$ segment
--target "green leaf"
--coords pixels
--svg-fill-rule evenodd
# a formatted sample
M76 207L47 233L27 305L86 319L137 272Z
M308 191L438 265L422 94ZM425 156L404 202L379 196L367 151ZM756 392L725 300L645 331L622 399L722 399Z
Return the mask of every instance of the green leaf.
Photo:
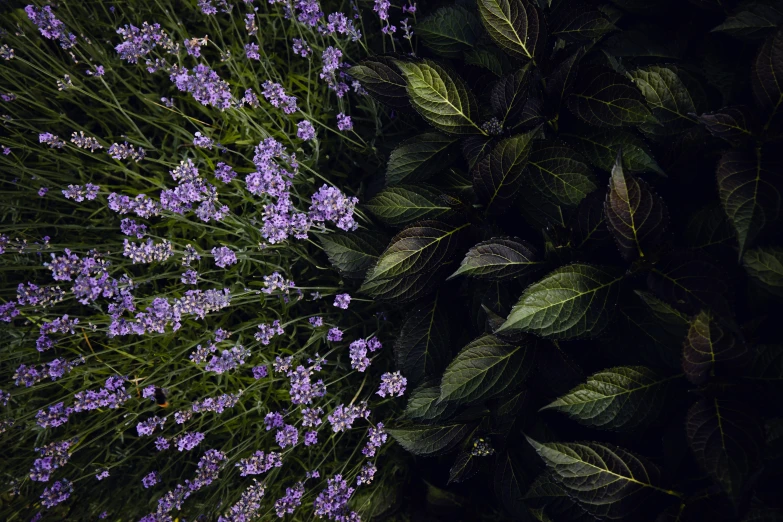
M663 171L653 158L644 140L632 132L623 130L607 130L589 133L571 134L567 135L570 142L595 166L608 172L612 170L615 164L618 152L622 151L623 169L629 172L650 172L665 175Z
M481 19L488 33L497 44L508 53L518 58L525 58L535 62L535 57L543 48L546 42L546 29L544 20L535 6L525 0L478 0L478 6Z
M595 39L598 39L610 32L617 29L614 25L602 12L596 9L586 9L581 5L577 4L572 8L558 16L558 22L552 29L552 34L568 42L588 42Z
M375 216L385 224L395 226L422 219L432 219L442 216L451 212L451 207L439 199L440 193L435 187L424 185L399 185L384 189L366 203L366 208Z
M478 162L473 172L473 183L474 189L480 201L485 205L488 212L497 214L506 210L512 202L519 189L522 173L527 164L531 141L538 131L534 130L530 132L505 139L492 149L491 153Z
M605 205L605 210L610 230L614 237L620 251L626 261L632 261L650 254L653 249L657 247L669 221L668 209L663 201L644 181L624 172L621 163L621 159L618 153L617 163L612 170L609 190Z
M601 332L610 322L617 298L618 284L622 277L609 268L579 264L571 264L555 270L538 282L531 285L525 290L519 301L513 308L506 321L497 332L527 331L548 338L567 339L585 336L594 336Z
M737 12L727 18L723 23L712 29L712 32L722 32L738 38L750 39L763 38L776 29L783 21L783 6L778 2L772 4L764 2L747 2Z
M535 248L523 241L511 238L494 238L477 244L470 249L463 260L458 270L451 275L449 279L461 275L499 281L517 278L538 268L543 263L538 260L539 255Z
M474 118L478 116L478 110L475 98L460 77L447 71L429 59L421 62L396 62L406 81L407 91L413 106L426 121L440 130L453 134L486 134L475 122Z
M473 425L461 423L452 423L440 426L421 425L404 428L387 429L387 432L406 450L416 455L431 456L446 453L456 447L473 429Z
M471 342L460 352L446 369L441 382L441 401L450 401L465 404L475 402L501 394L509 388L523 382L532 365L534 354L535 342L531 337L516 345L511 345L492 335L484 335Z
M607 369L590 376L585 383L578 386L565 395L547 405L542 409L555 409L567 414L584 425L606 429L632 430L648 424L657 418L661 410L667 386L672 380L680 376L659 376L652 370L643 366L627 366Z
M762 465L762 453L764 445L763 425L757 417L751 413L752 409L745 404L733 400L703 399L695 403L688 412L686 420L686 431L688 442L699 464L723 490L736 506L747 492L754 475Z
M453 168L439 176L439 182L447 189L452 192L471 197L473 193L472 181L462 172Z
M447 315L440 294L436 294L433 298L411 310L406 317L399 335L394 346L394 353L396 366L407 378L409 385L415 386L424 381L426 376L438 374L446 365L451 355L450 338L450 332Z
M364 231L357 231L353 232L341 232L318 235L319 239L330 262L344 277L355 278L363 278L368 269L375 263L385 246L386 240L377 234Z
M550 227L565 227L566 219L566 214L564 208L551 198L549 194L543 192L535 185L528 185L521 190L515 208L532 227L538 229L547 229Z
M481 24L474 14L462 7L457 5L440 8L416 24L415 30L425 45L438 55L449 58L456 58L461 57L463 52L471 49L481 34Z
M779 114L783 108L783 86L779 79L783 77L783 29L767 38L761 47L752 67L751 81L755 100L762 114L767 115L764 131L774 125L780 124Z
M521 517L526 510L523 498L522 484L524 480L522 473L523 467L507 450L499 456L495 467L494 480L494 489L497 497L505 508L514 516Z
M680 132L690 127L696 122L696 118L691 115L696 112L696 105L688 89L678 75L675 67L650 66L630 71L630 76L645 98L658 124L645 124L640 128L645 132L660 135L667 135Z
M735 231L739 245L740 258L764 228L776 221L779 215L781 202L780 185L781 162L777 160L777 152L768 146L750 151L735 149L726 152L720 159L716 173L721 203Z
M773 384L778 388L783 380L783 347L778 345L761 345L756 347L753 354L752 363L743 377L749 379L768 382Z
M756 248L745 253L743 257L743 265L749 276L760 283L765 288L775 295L783 298L783 249L777 248Z
M481 457L474 457L469 451L461 451L458 455L454 463L449 471L449 477L447 484L464 482L478 473L479 469L476 459Z
M552 470L546 470L533 481L524 497L524 501L533 509L537 510L540 515L536 519L541 521L564 520L576 522L593 522L595 518L587 514L577 501L569 496L564 487L555 480Z
M660 472L655 465L619 447L595 442L575 443L540 443L528 437L526 438L553 473L553 477L566 492L583 509L594 516L615 519L625 517L638 508L654 493L678 495L659 486Z
M454 159L452 155L452 147L456 142L456 138L444 135L437 132L428 132L405 140L392 151L389 157L386 174L386 182L387 186L395 185L403 182L422 181L432 174L441 170L449 164Z
M378 57L371 60L365 60L346 71L355 79L377 100L391 107L401 108L410 106L407 95L405 82L401 75L394 69L392 60L388 58Z
M534 145L528 163L528 175L524 178L538 188L540 192L547 194L557 203L568 206L578 205L588 194L597 188L597 182L591 168L583 162L581 157L569 147L549 142L541 142Z
M688 316L676 310L668 304L645 292L636 290L635 293L640 299L621 305L621 312L625 317L630 327L628 341L636 343L642 356L652 364L658 366L663 365L667 367L680 370L682 365L682 346L690 325L690 320Z
M463 155L467 162L470 170L474 169L477 163L486 157L499 140L493 138L482 136L469 136L463 140L461 146ZM472 180L468 182L469 191L473 192L473 185Z
M656 124L656 120L645 105L640 93L628 79L608 68L599 66L582 66L580 70L573 92L566 101L572 113L589 124L604 127L616 127L642 124L647 123Z
M490 94L490 101L493 111L504 126L510 123L515 123L519 118L523 110L528 97L530 83L529 64L513 73L500 78L493 87Z
M436 421L442 418L446 418L457 409L458 404L440 401L440 388L438 384L430 385L425 383L411 392L404 415L408 419L422 421Z
M491 72L498 77L502 76L503 72L503 64L498 56L499 51L493 48L494 49L474 49L466 53L465 58L465 65L472 65L484 68Z
M576 250L587 249L594 249L606 243L611 242L611 236L606 225L604 210L604 204L605 198L598 192L593 192L586 197L580 203L573 217L572 222L570 227L573 231L572 245Z
M725 213L717 201L693 213L689 221L685 231L685 239L692 248L700 249L708 249L712 247L718 247L722 245L734 245L735 234L728 222Z
M704 114L699 117L699 121L704 124L707 130L714 136L730 141L735 141L744 139L753 136L756 125L755 119L755 115L749 107L742 105L738 106L726 107L717 112L709 114Z
M546 79L544 90L548 101L555 109L559 110L562 103L570 93L577 76L578 69L578 65L585 53L585 46L580 46L574 52L567 56L555 66L550 74Z
M688 379L695 384L704 384L710 376L715 374L715 365L721 363L728 363L743 356L745 352L745 348L742 344L731 332L727 332L708 312L702 310L691 322L683 350L683 361L682 365Z
M619 58L627 57L663 59L668 60L677 60L683 57L686 39L682 34L665 31L661 24L649 23L641 23L610 36L601 44L601 48L612 56Z

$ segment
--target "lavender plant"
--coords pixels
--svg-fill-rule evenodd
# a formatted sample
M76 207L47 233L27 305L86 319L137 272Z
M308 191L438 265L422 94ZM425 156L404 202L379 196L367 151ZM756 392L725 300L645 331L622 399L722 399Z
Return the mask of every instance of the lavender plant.
M357 279L376 257L386 239L362 231L365 218L356 207L367 167L377 161L372 139L389 121L345 70L373 49L392 45L386 1L362 10L355 3L199 0L194 1L38 3L5 13L0 43L2 99L0 263L3 283L0 289L0 435L4 496L0 506L2 520L193 520L244 521L282 517L352 521L381 513L391 505L401 469L389 457L384 421L395 412L407 379L389 365L386 320L370 301L352 295ZM327 255L342 271L330 269Z

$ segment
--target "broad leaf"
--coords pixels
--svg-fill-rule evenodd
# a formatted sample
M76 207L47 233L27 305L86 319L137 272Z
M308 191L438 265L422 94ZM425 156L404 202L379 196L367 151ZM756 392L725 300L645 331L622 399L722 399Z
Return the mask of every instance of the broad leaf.
M462 450L457 456L454 463L449 471L449 477L447 484L464 482L476 475L479 471L479 465L476 459L481 458L474 456L471 452Z
M459 268L450 278L460 275L498 281L513 279L537 269L542 263L539 255L535 248L523 241L511 238L494 238L475 245L468 251Z
M432 456L445 453L453 449L473 430L474 426L470 424L458 423L451 423L440 426L433 426L427 425L402 428L388 429L388 433L406 450L416 455Z
M575 499L571 498L564 488L555 478L553 470L545 470L532 483L524 496L524 501L540 514L534 514L539 521L566 520L576 522L591 522L596 520L584 510Z
M566 339L587 336L595 336L605 328L611 319L617 297L619 283L622 277L611 269L607 268L582 264L572 264L557 269L527 288L498 332L527 331L547 338Z
M686 422L686 430L688 442L699 464L724 491L736 506L746 493L753 476L761 466L764 443L763 425L747 405L736 401L715 399L701 399L688 412Z
M461 56L463 52L471 49L481 34L481 24L474 14L461 6L456 5L441 8L417 23L415 30L425 45L438 55L449 58L456 58Z
M678 75L675 67L649 66L632 71L630 75L636 85L644 96L658 124L647 124L642 127L642 131L654 134L670 134L679 132L686 129L696 123L696 119L692 114L696 112L696 105L688 89Z
M592 40L600 38L606 34L617 29L614 25L600 10L587 8L583 5L576 3L573 7L565 9L561 8L557 18L557 23L551 30L552 35L559 37L568 42L588 42Z
M346 71L355 79L377 100L391 107L400 108L408 107L410 104L408 98L404 79L394 67L393 61L388 58L379 57L369 60L365 60Z
M685 238L687 242L692 248L713 249L717 247L734 245L735 234L728 222L725 214L718 201L694 212L689 221L685 231Z
M366 203L366 208L381 221L387 225L396 226L422 219L432 219L442 216L451 212L451 207L443 202L440 198L440 192L434 187L426 185L399 185L384 189Z
M451 355L450 338L450 331L448 323L448 317L440 294L436 294L432 299L410 311L406 317L399 335L394 345L395 365L405 375L410 386L415 386L424 381L426 376L438 374L446 365Z
M591 192L597 188L596 180L591 168L583 162L581 157L574 151L567 146L551 143L543 142L534 145L528 163L528 173L525 179L538 188L540 192L547 194L558 203L569 206L577 205Z
M503 75L504 64L498 54L502 52L495 48L490 49L473 49L466 53L465 58L465 65L472 65L484 68L491 72L495 75L499 77Z
M608 68L597 66L585 66L580 69L574 89L567 101L569 109L578 117L589 124L604 127L617 127L647 123L656 124L656 120L645 105L640 93L628 79Z
M524 479L522 474L523 466L508 452L504 452L499 455L495 466L494 485L495 494L505 508L516 517L522 517L526 510L523 498L523 488Z
M363 278L368 269L374 264L385 247L386 239L376 234L363 231L356 231L348 233L342 232L318 235L319 239L330 262L343 276L353 278Z
M440 130L454 134L486 134L476 123L474 119L478 116L478 110L474 96L468 89L463 80L453 73L448 72L436 63L429 60L425 60L421 62L396 62L406 81L407 91L413 106L426 121Z
M745 348L739 339L720 325L708 312L702 311L692 321L684 344L682 365L688 379L695 384L704 384L710 376L715 374L715 366L719 363L728 363L743 356L745 352Z
M743 264L749 276L760 283L765 288L779 297L783 297L783 249L777 248L757 248L752 250L747 251L743 257Z
M536 185L527 185L520 191L518 200L515 206L516 211L520 213L524 220L528 222L533 228L542 230L547 229L553 226L560 228L565 227L567 218L566 210L548 194L543 192Z
M630 328L629 335L623 338L624 342L633 342L638 346L640 355L651 364L657 366L663 366L673 369L681 369L682 363L682 346L689 328L689 317L648 293L636 290L635 293L640 299L622 305L620 309Z
M711 30L715 32L722 32L738 38L753 39L762 38L775 31L783 20L783 9L779 2L775 3L757 2L752 1L745 4L735 13L727 18L723 23Z
M645 366L630 366L606 369L591 376L585 382L541 409L554 409L566 413L582 424L604 429L632 430L648 424L657 418L662 408L667 385L680 376L661 376Z
M731 311L727 297L731 293L725 272L717 266L705 255L698 251L689 251L674 251L664 256L648 274L647 283L651 291L678 310L692 316L704 309L711 310L721 317L731 317Z
M446 418L457 409L457 405L453 403L439 401L440 395L440 388L437 384L431 385L425 383L411 392L404 415L408 419L422 421L435 421L442 418Z
M760 49L752 68L752 86L755 99L758 106L762 110L765 131L771 127L778 127L780 123L780 115L783 110L783 84L779 81L783 76L783 29L768 37Z
M726 107L717 112L709 114L704 114L699 117L700 122L704 124L708 131L714 136L730 141L735 141L745 139L754 135L756 126L755 115L748 106L741 105L737 106Z
M669 221L668 209L663 201L644 181L624 172L620 163L621 159L618 154L617 162L613 169L605 206L607 221L620 251L626 261L632 261L650 254L656 246L657 247Z
M552 471L552 476L572 499L576 500L580 507L595 516L615 519L624 517L640 507L653 493L675 494L659 486L660 472L655 465L619 447L595 442L575 443L540 443L528 437L528 441Z
M664 175L663 171L653 158L645 141L634 133L630 131L620 130L608 130L596 132L568 135L568 140L594 165L610 173L616 162L617 154L622 151L623 169L629 172L650 172Z
M530 132L508 138L502 141L486 156L477 164L473 172L473 181L474 189L479 199L490 213L501 213L509 207L519 190L522 173L527 164L531 140L539 131L535 130Z
M464 403L476 402L502 393L511 387L522 383L531 367L535 348L535 339L527 338L516 345L511 345L492 335L484 335L468 344L455 358L445 370L441 383L441 401L450 401Z
M511 74L505 76L499 79L492 89L490 95L490 100L493 111L504 126L508 123L513 125L518 120L527 101L530 84L530 80L529 65Z
M573 231L572 245L576 250L587 249L593 249L612 241L605 219L604 206L605 198L600 192L593 192L580 202L576 212L573 217L571 227Z
M473 170L477 163L486 157L498 141L498 139L484 136L471 136L462 140L461 147L463 155L467 162L470 170ZM471 191L473 190L473 184L470 180L467 185Z
M683 35L664 30L660 24L641 23L612 35L602 42L601 48L616 58L628 57L643 57L668 60L680 59L684 53L686 40Z
M545 21L535 6L526 0L478 0L478 6L481 19L487 31L494 41L508 53L518 58L525 58L535 62L535 57L543 48L546 42L546 34Z
M559 110L562 103L570 93L577 76L578 69L578 65L585 53L585 47L579 47L555 66L550 74L546 79L544 90L549 103L552 104L554 109Z
M717 179L721 203L735 231L739 245L740 259L744 251L748 248L763 229L777 220L780 211L781 197L780 193L782 165L777 158L777 153L769 145L750 151L735 149L728 151L721 157L717 170Z
M452 147L456 142L456 138L447 136L436 132L429 132L408 139L395 148L390 154L386 174L386 182L387 186L395 185L403 182L420 181L425 179L435 172L441 170L452 161Z

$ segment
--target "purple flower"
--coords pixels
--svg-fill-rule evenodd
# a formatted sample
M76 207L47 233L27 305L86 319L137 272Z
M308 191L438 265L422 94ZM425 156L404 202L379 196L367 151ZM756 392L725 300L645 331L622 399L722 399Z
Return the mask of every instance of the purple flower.
M142 397L146 399L151 399L149 400L155 401L156 386L151 385L142 389Z
M194 136L193 144L195 147L202 148L213 149L214 141L210 138L206 136L203 136L201 132L196 132Z
M46 187L41 187L38 191L38 195L41 197L43 197L45 196L49 189Z
M143 159L147 155L144 149L139 146L137 151L133 145L126 141L122 144L116 143L112 144L107 151L110 157L117 160L131 159L137 163Z
M292 47L294 54L298 55L302 57L307 57L312 51L312 50L304 39L292 38L293 45Z
M281 107L286 114L291 114L297 111L297 100L295 96L287 96L281 84L266 81L262 84L263 90L262 94L267 101L275 107Z
M36 415L36 423L42 428L52 428L60 426L64 424L68 421L69 417L76 409L69 407L65 407L63 402L60 402L48 407L47 411L39 410Z
M237 175L233 168L223 162L218 162L214 173L215 177L224 183L230 183Z
M337 433L345 431L351 428L354 421L360 417L369 417L369 412L364 402L360 406L352 405L346 406L341 404L336 407L328 417L328 421L332 427L333 432Z
M24 9L28 17L38 28L41 34L46 38L52 40L59 40L61 48L68 49L74 46L76 41L76 36L66 31L64 23L56 18L50 6L45 6L41 8L37 8L33 5L29 5Z
M183 284L193 285L197 284L198 274L195 270L188 270L181 275L181 280Z
M364 372L370 366L370 361L367 357L367 341L360 339L351 343L349 349L349 354L351 361L351 367L360 372Z
M398 397L402 396L405 391L407 383L407 379L401 375L399 371L395 372L390 372L384 373L381 377L381 385L376 393L382 397L390 396L391 397L396 395Z
M266 431L269 431L276 428L282 427L284 423L283 420L283 416L278 412L268 412L265 417L264 420Z
M39 143L44 143L48 144L52 148L61 148L65 146L65 141L60 139L59 137L47 132L39 134Z
M257 451L250 457L241 459L235 466L240 468L240 476L255 475L262 474L273 468L282 466L282 458L279 453L271 452L267 455L262 451Z
M13 301L9 301L8 303L0 304L0 321L6 322L10 322L14 317L18 316L20 312L16 308L17 302Z
M313 126L310 122L306 120L301 120L297 125L298 128L297 135L300 139L307 141L315 138L316 134L315 130Z
M338 328L334 327L329 330L327 334L327 340L333 342L337 342L341 341L343 336L343 332Z
M342 294L337 294L334 301L333 306L343 309L347 309L351 300L351 296L346 293Z
M110 476L110 473L108 469L103 469L105 470L101 470L97 475L96 473L96 479L100 481Z
M2 150L3 154L7 156L8 154L9 156L12 151L12 150L10 147L4 146L3 146Z
M192 38L184 40L184 45L188 54L197 57L201 56L200 50L201 46L208 44L206 36L205 38Z
M294 426L286 424L280 429L276 433L276 441L281 448L285 448L289 446L295 446L298 441L298 431Z
M35 448L35 451L39 453L40 457L34 460L33 467L30 471L30 476L31 480L43 482L48 482L53 471L65 465L70 459L69 449L75 440L65 440L50 443L40 448Z
M258 325L258 331L255 335L255 339L259 341L264 345L269 345L271 340L275 336L284 334L284 330L280 324L279 320L275 320L271 325L263 324Z
M191 72L185 67L173 66L170 70L170 79L180 91L190 93L197 101L206 106L211 106L221 110L229 108L233 105L229 84L220 78L217 73L205 65L199 64Z
M309 431L305 433L304 441L304 445L307 446L316 445L318 442L318 433L315 431Z
M144 488L149 488L157 484L160 480L159 475L157 471L153 471L143 477L142 482Z
M63 502L68 499L73 489L72 483L66 479L63 479L54 483L48 488L46 488L40 497L44 506L48 508L51 508Z
M92 137L85 136L84 131L77 132L73 132L70 140L76 147L84 149L89 149L91 153L103 148L100 144L96 138Z
M10 393L0 390L0 405L5 406L7 406L10 400Z
M294 513L296 507L300 506L302 501L302 497L304 493L304 485L302 482L298 482L293 488L286 488L286 494L275 502L275 509L277 516L281 518L285 516L286 513L290 514Z
M303 408L302 413L303 418L302 425L305 427L316 427L322 423L322 419L323 411L321 407L316 407L314 408Z
M356 520L355 514L349 516L347 505L355 489L350 487L342 477L343 476L338 474L327 480L328 487L320 493L314 501L315 515L321 518L325 516L332 520Z
M241 395L241 392L234 394L223 394L215 398L209 397L193 403L191 408L193 412L214 412L220 414L226 409L234 407L238 402Z
M145 224L138 224L135 220L128 218L122 218L120 225L120 229L123 234L129 236L134 236L139 239L141 239L144 237L147 227Z
M315 222L319 222L330 221L336 223L337 227L346 231L351 231L357 229L358 225L353 218L355 207L358 202L358 198L354 197L347 197L338 189L324 184L311 198L311 203L309 214L310 219Z
M204 440L205 436L202 432L186 432L175 437L175 441L177 448L180 452L187 451L191 450L197 446Z
M381 343L377 338L378 337L373 336L367 341L367 345L370 351L370 352L374 352L382 348L382 344Z
M378 422L377 427L370 427L368 431L368 441L362 452L367 458L375 457L377 448L381 447L387 440L388 435L385 431L383 423Z
M249 43L244 46L247 59L260 60L259 47L256 43Z
M339 130L344 131L348 131L353 129L353 124L350 116L347 116L343 113L339 113L337 116L337 125Z
M138 435L141 436L147 436L152 435L155 430L158 426L162 429L166 420L165 418L161 418L156 416L154 416L146 420L138 423L136 427Z
M142 25L141 29L132 25L125 25L124 28L119 28L116 32L122 36L123 42L116 46L115 49L121 58L131 63L138 63L138 60L146 56L159 45L169 53L177 53L177 47L168 35L161 29L160 25L156 23L151 25L145 21Z
M372 483L374 476L377 471L376 466L372 463L368 463L364 466L363 466L357 478L357 485L368 484L368 485Z
M157 437L154 444L157 450L158 451L162 451L167 449L171 446L170 445L169 441L163 437Z
M235 369L244 364L246 358L250 356L250 351L241 345L237 345L230 350L222 350L220 357L213 355L205 368L205 371L213 372L219 374Z
M123 256L129 258L132 264L159 262L165 261L174 254L172 245L169 241L164 240L160 243L154 243L150 237L145 243L137 244L126 239L124 241Z
M265 377L269 374L268 373L266 365L259 365L252 368L253 377L257 380Z
M85 200L95 200L101 187L88 183L84 186L78 185L68 185L68 189L62 190L62 192L66 199L72 199L77 202L81 202Z
M310 324L314 327L319 327L323 325L323 318L320 316L313 316L315 317L310 317L308 320Z
M215 260L215 264L219 267L224 268L233 264L237 263L237 259L235 254L232 250L227 247L223 246L224 247L214 247L211 251L213 255Z

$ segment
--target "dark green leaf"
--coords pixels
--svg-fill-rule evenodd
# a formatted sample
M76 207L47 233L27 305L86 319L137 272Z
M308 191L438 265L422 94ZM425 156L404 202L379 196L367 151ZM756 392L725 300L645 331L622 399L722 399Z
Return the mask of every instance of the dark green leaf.
M456 410L457 405L453 403L439 401L440 395L440 388L437 384L433 385L429 385L425 383L411 392L404 414L406 418L413 420L424 421L436 421L442 418L446 418Z
M353 278L363 278L368 269L374 264L385 247L386 239L377 234L363 231L358 231L349 233L341 232L319 235L319 239L330 262L343 276Z
M755 348L751 364L744 376L749 379L768 382L773 384L778 387L783 383L783 346L777 345L762 345Z
M475 457L468 451L462 451L457 455L456 459L449 472L449 478L447 484L464 482L478 473L479 469L476 459L481 457Z
M618 152L622 151L623 169L629 172L651 172L664 175L663 171L652 157L644 140L631 131L619 130L608 130L595 132L568 135L569 141L594 165L610 173L615 164Z
M675 494L659 486L660 472L655 465L619 447L595 442L575 443L539 443L528 437L527 439L551 470L554 478L572 499L576 500L580 507L595 516L615 519L624 517L638 508L654 493Z
M425 45L438 55L449 58L461 57L463 52L471 49L481 34L481 24L474 14L461 6L456 5L441 8L417 23L415 30Z
M504 126L508 123L513 124L518 120L521 114L528 97L530 83L529 70L528 72L529 65L501 78L493 87L490 96L490 100L493 111Z
M515 206L516 209L531 226L538 229L546 229L553 226L560 227L564 227L567 218L563 207L551 198L548 194L541 191L536 185L529 185L519 192L519 198Z
M500 281L517 278L538 268L542 263L539 259L539 255L535 248L523 241L510 238L495 238L476 244L468 251L459 268L450 278L460 275Z
M481 19L489 34L496 43L508 53L518 58L526 58L535 62L535 57L543 48L546 42L546 32L545 21L535 6L525 0L478 0L478 6Z
M643 366L630 366L606 369L591 376L585 382L541 409L554 409L566 413L582 424L605 429L632 430L648 424L657 418L660 413L668 384L679 376L660 376L650 369Z
M591 192L597 188L596 180L589 166L584 163L579 155L567 146L544 142L534 144L528 163L528 175L524 178L538 188L540 192L547 194L558 203L569 206L577 205Z
M476 164L488 155L493 146L497 143L497 139L483 136L471 136L466 138L462 142L462 151L470 169L473 170ZM468 181L467 185L472 192L473 186L472 181Z
M404 79L396 70L391 59L381 57L370 60L366 60L351 68L347 72L354 78L375 98L382 103L397 108L409 107L409 102L406 91L406 85Z
M657 296L670 304L676 309L689 315L693 315L704 309L711 310L721 317L732 316L727 296L731 292L725 273L706 256L698 251L674 251L664 256L648 274L647 285Z
M448 72L431 60L425 60L421 62L396 62L406 80L407 91L413 106L426 121L440 130L454 134L486 134L475 122L474 118L478 115L476 100L461 78L454 74Z
M511 387L522 383L531 367L535 348L535 339L527 338L517 345L511 345L492 335L484 335L473 341L462 350L445 370L441 383L441 401L451 401L465 404L482 400L502 393Z
M605 328L611 319L617 299L618 284L622 277L609 268L579 264L572 264L557 269L527 288L498 332L528 331L547 338L567 339L585 336L595 336Z
M640 93L628 79L608 68L597 66L587 66L581 68L573 91L567 101L569 109L578 117L589 124L604 127L617 127L647 123L656 124L656 120L645 105Z
M779 81L783 76L783 31L780 30L776 33L768 37L760 49L752 68L752 86L755 99L764 116L765 125L764 130L780 123L779 113L783 110L783 84Z
M605 222L604 205L605 199L601 193L597 192L593 192L586 197L579 205L572 221L571 227L573 231L573 236L572 245L577 250L586 248L591 249L611 241L611 236Z
M562 103L567 97L571 90L576 79L578 70L578 65L585 53L585 47L579 47L555 66L551 73L546 79L544 90L548 101L553 105L555 109L559 110Z
M600 38L606 34L616 29L613 23L600 11L596 9L590 9L576 3L573 8L565 10L559 14L557 23L551 30L552 34L568 42L588 42L592 40Z
M530 129L539 125L545 121L544 113L545 109L541 99L532 97L527 100L518 121L510 126L512 129Z
M757 248L752 250L747 251L743 257L743 264L749 276L760 283L765 288L777 296L783 297L783 249L777 248Z
M681 34L673 34L664 30L660 24L638 24L618 33L611 35L602 43L601 48L611 55L618 58L627 57L645 57L670 60L682 58L686 38Z
M717 202L695 212L692 216L685 230L685 238L688 244L695 248L708 248L723 245L733 244L735 236L733 229L729 225L725 213L718 202Z
M497 56L498 51L487 49L474 49L466 53L465 58L465 65L473 65L484 68L491 72L498 77L502 76L503 72L503 64L500 57Z
M520 518L526 510L523 498L523 494L522 485L524 481L521 474L523 469L522 465L508 452L504 452L499 455L495 468L494 481L495 494L505 508L513 515Z
M410 386L415 386L424 381L426 376L438 374L446 365L451 355L450 338L450 332L447 313L444 309L440 294L436 294L434 298L410 311L406 317L399 335L394 346L394 351L396 367L405 375ZM438 397L440 393L438 388Z
M688 379L695 384L704 384L715 371L716 363L728 363L744 355L745 349L741 342L730 332L726 331L708 312L702 311L692 319L684 345L682 365Z
M726 107L715 113L701 115L699 119L705 126L712 135L730 141L742 140L753 135L756 126L755 119L755 114L746 106L734 106L730 107Z
M763 229L778 219L781 202L781 195L779 191L782 168L781 162L777 160L777 153L770 145L750 151L739 149L730 150L721 157L717 170L717 180L722 205L736 233L741 258L744 252L748 248Z
M387 429L388 433L406 450L416 455L432 456L445 453L456 447L473 429L473 425L460 423L452 423L440 426L413 426L405 428Z
M486 157L476 164L473 174L473 181L474 189L479 199L486 207L488 212L495 213L500 213L506 210L513 200L519 190L522 173L527 164L531 140L539 131L535 130L530 132L508 138L498 143Z
M653 249L657 247L669 221L668 209L663 201L644 181L624 172L618 155L617 162L612 171L605 207L608 224L623 257L630 262L650 254Z
M623 338L625 342L631 342L637 344L639 355L650 364L680 370L682 365L682 348L689 326L689 320L688 316L676 310L666 303L646 292L634 291L640 299L624 304L620 309L630 328L628 336Z
M420 181L425 179L433 173L443 169L451 162L452 145L456 144L456 138L447 136L436 132L429 132L408 139L395 148L390 154L386 174L386 182L387 186L395 185L403 182Z
M447 189L452 192L462 195L472 196L473 192L472 180L471 180L462 172L453 168L442 174L439 178L440 183Z
M696 112L696 105L688 89L678 75L677 69L673 67L649 66L632 71L630 75L636 85L644 96L658 123L649 123L640 127L644 132L659 135L667 135L683 131L695 123L696 119L692 114Z
M783 21L783 9L779 2L747 2L737 12L727 18L723 23L711 30L715 32L722 32L738 38L744 38L748 39L763 38L776 29Z
M577 501L569 496L564 487L557 482L553 476L554 472L550 470L546 470L533 481L524 497L525 502L533 509L539 510L541 515L536 518L541 521L564 520L575 522L593 522L595 518L587 514Z
M396 226L422 219L432 219L442 216L451 212L451 207L443 203L439 198L440 192L434 187L426 185L399 185L384 189L366 203L366 208L381 221L387 225Z
M764 441L763 425L747 405L736 401L713 399L703 399L692 406L687 415L686 428L688 442L699 464L724 491L736 505L746 493L754 474L761 466Z

